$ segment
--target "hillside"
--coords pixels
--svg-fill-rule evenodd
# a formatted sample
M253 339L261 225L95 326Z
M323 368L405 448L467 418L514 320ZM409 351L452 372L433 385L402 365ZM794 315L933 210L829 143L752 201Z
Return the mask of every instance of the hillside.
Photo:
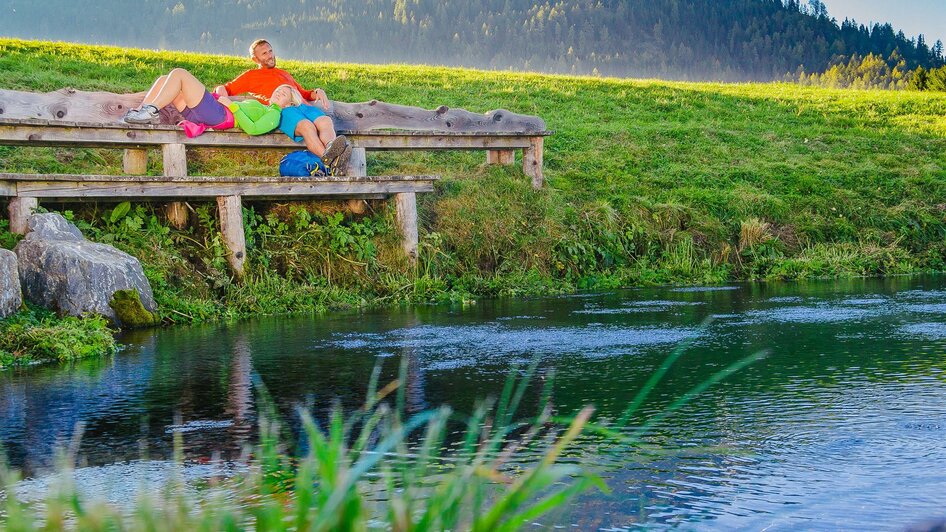
M243 55L253 38L264 37L273 41L282 57L306 60L425 64L626 77L692 80L760 81L781 80L786 74L822 72L837 64L870 54L904 59L900 71L935 68L943 65L943 45L905 34L888 24L865 25L832 18L820 1L778 0L557 0L545 3L528 0L492 0L477 2L428 2L400 0L163 0L136 3L132 10L124 0L99 0L93 3L71 0L7 0L0 22L0 36Z
M894 274L946 269L946 95L933 93L835 90L780 84L675 83L490 72L441 68L286 62L281 63L304 84L324 86L332 98L352 102L372 99L430 108L443 104L479 112L500 108L543 116L554 133L545 146L547 188L535 193L518 168L485 167L483 153L368 154L372 172L394 173L421 170L445 175L436 192L420 198L421 256L417 272L407 270L399 255L391 211L378 202L368 217L336 217L317 209L309 213L286 206L252 205L247 218L251 280L242 287L229 283L211 206L196 204L199 223L182 234L168 229L149 206L139 206L117 224L108 217L110 206L48 206L69 210L91 237L116 244L143 259L165 314L175 319L307 310L326 306L562 291L657 283L702 283L744 279ZM144 90L153 78L175 66L188 68L209 84L225 81L249 66L244 58L154 52L0 39L0 88L45 91L67 86L123 92ZM116 173L120 167L119 151L0 147L0 166L7 171ZM232 171L274 172L278 154L236 160L212 151L197 158L191 171L211 174ZM160 170L155 155L151 171Z

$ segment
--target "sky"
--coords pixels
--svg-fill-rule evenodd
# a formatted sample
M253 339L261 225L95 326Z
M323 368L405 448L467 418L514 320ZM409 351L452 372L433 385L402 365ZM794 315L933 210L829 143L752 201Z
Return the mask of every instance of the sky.
M923 34L928 45L932 45L938 39L946 41L946 0L823 0L828 10L829 15L839 21L843 21L845 17L854 19L861 24L890 22L896 31L902 29L908 38Z

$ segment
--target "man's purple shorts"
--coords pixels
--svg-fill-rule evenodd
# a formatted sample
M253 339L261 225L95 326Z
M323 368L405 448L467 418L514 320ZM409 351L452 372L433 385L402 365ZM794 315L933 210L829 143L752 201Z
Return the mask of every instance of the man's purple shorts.
M226 108L216 100L209 91L205 91L204 96L195 108L185 107L181 113L185 119L195 123L203 124L209 127L213 127L222 123L227 120Z

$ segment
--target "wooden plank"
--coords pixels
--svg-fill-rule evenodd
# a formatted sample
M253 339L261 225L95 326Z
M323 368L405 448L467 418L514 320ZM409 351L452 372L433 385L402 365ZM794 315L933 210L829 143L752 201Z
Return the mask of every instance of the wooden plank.
M515 161L515 150L489 150L487 153L487 164L496 165L494 164L503 165L512 165Z
M362 147L353 148L348 170L348 176L358 177L367 176L367 166L366 149Z
M299 149L300 145L280 133L251 137L235 130L221 131L209 131L196 138L187 138L182 129L153 126L136 126L104 124L92 125L73 125L46 123L33 124L0 120L0 145L112 147L118 148L154 146L168 144L182 144L188 146ZM387 150L406 149L512 149L528 147L533 134L493 133L471 133L459 134L428 132L378 131L349 132L345 133L356 147Z
M409 260L412 264L416 265L418 253L418 231L417 218L416 197L416 193L401 193L395 194L396 216L402 238L402 247Z
M543 171L543 137L532 137L530 147L523 150L523 170L525 174L531 178L534 190L542 188L544 180Z
M123 170L126 174L137 175L142 175L147 173L148 149L134 148L124 149L123 158Z
M300 183L289 185L278 183L165 183L158 182L126 183L76 181L18 181L17 186L18 194L47 199L88 198L181 198L212 198L218 196L240 195L246 198L286 198L316 196L360 196L370 194L382 194L387 195L404 192L433 192L432 181L346 182L322 182Z
M128 131L141 135L151 132L163 132L178 133L182 139L188 139L179 126L167 124L130 124L119 121L98 122L43 119L17 119L0 116L0 127L57 129L61 128L83 130L115 130L124 132ZM515 131L437 131L389 128L385 129L356 129L336 128L337 134L354 135L387 136L433 136L438 135L458 137L487 135L495 137L512 136L551 136L555 131L549 130L533 132ZM209 137L226 137L233 136L243 138L250 142L260 138L284 138L287 143L293 142L279 133L271 133L267 135L248 137L236 128L227 130L209 130L199 137L192 139L196 142Z
M235 277L239 280L243 278L246 255L246 247L243 223L241 198L237 195L217 197L217 203L223 240L229 252L227 260Z
M167 144L162 146L163 166L163 175L171 177L181 177L187 175L187 166L186 149L183 144ZM187 226L189 213L185 204L180 202L172 202L167 205L165 211L167 219L171 226L179 230L183 229Z
M10 200L8 207L8 211L10 224L10 232L16 234L25 235L28 231L28 219L38 206L38 199L35 197L15 197Z
M285 184L323 182L327 183L342 182L433 181L440 179L438 175L393 175L371 176L315 176L295 177L273 176L150 176L124 175L100 175L13 173L0 173L0 183L7 181L60 181L81 182L86 181L124 183L140 183L149 182L172 183L278 183Z
M366 200L386 200L391 198L391 194L379 193L373 193L359 194L355 193L343 196L338 195L314 194L291 196L284 195L280 196L256 195L244 199L251 202L288 201L330 201L344 204L344 208L352 209L354 214L363 214L359 211L367 211L368 207ZM152 202L158 202L167 201L168 197L144 197L140 196L128 197L117 196L113 197L94 197L51 197L43 198L44 200L71 204L116 203L125 201ZM215 196L202 196L187 199L197 202L215 201ZM352 207L349 202L365 202L364 207Z

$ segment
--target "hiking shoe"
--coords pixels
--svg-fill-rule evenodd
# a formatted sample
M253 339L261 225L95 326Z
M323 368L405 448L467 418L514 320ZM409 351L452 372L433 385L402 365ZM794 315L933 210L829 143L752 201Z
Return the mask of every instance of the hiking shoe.
M147 104L142 106L138 109L134 109L127 112L123 119L126 123L135 124L160 124L161 120L159 110L153 105Z
M333 160L339 157L349 143L347 139L344 135L339 135L328 143L322 156L322 159L325 164L331 166Z
M346 176L353 149L351 144L346 144L341 154L328 164L329 169L332 176Z

